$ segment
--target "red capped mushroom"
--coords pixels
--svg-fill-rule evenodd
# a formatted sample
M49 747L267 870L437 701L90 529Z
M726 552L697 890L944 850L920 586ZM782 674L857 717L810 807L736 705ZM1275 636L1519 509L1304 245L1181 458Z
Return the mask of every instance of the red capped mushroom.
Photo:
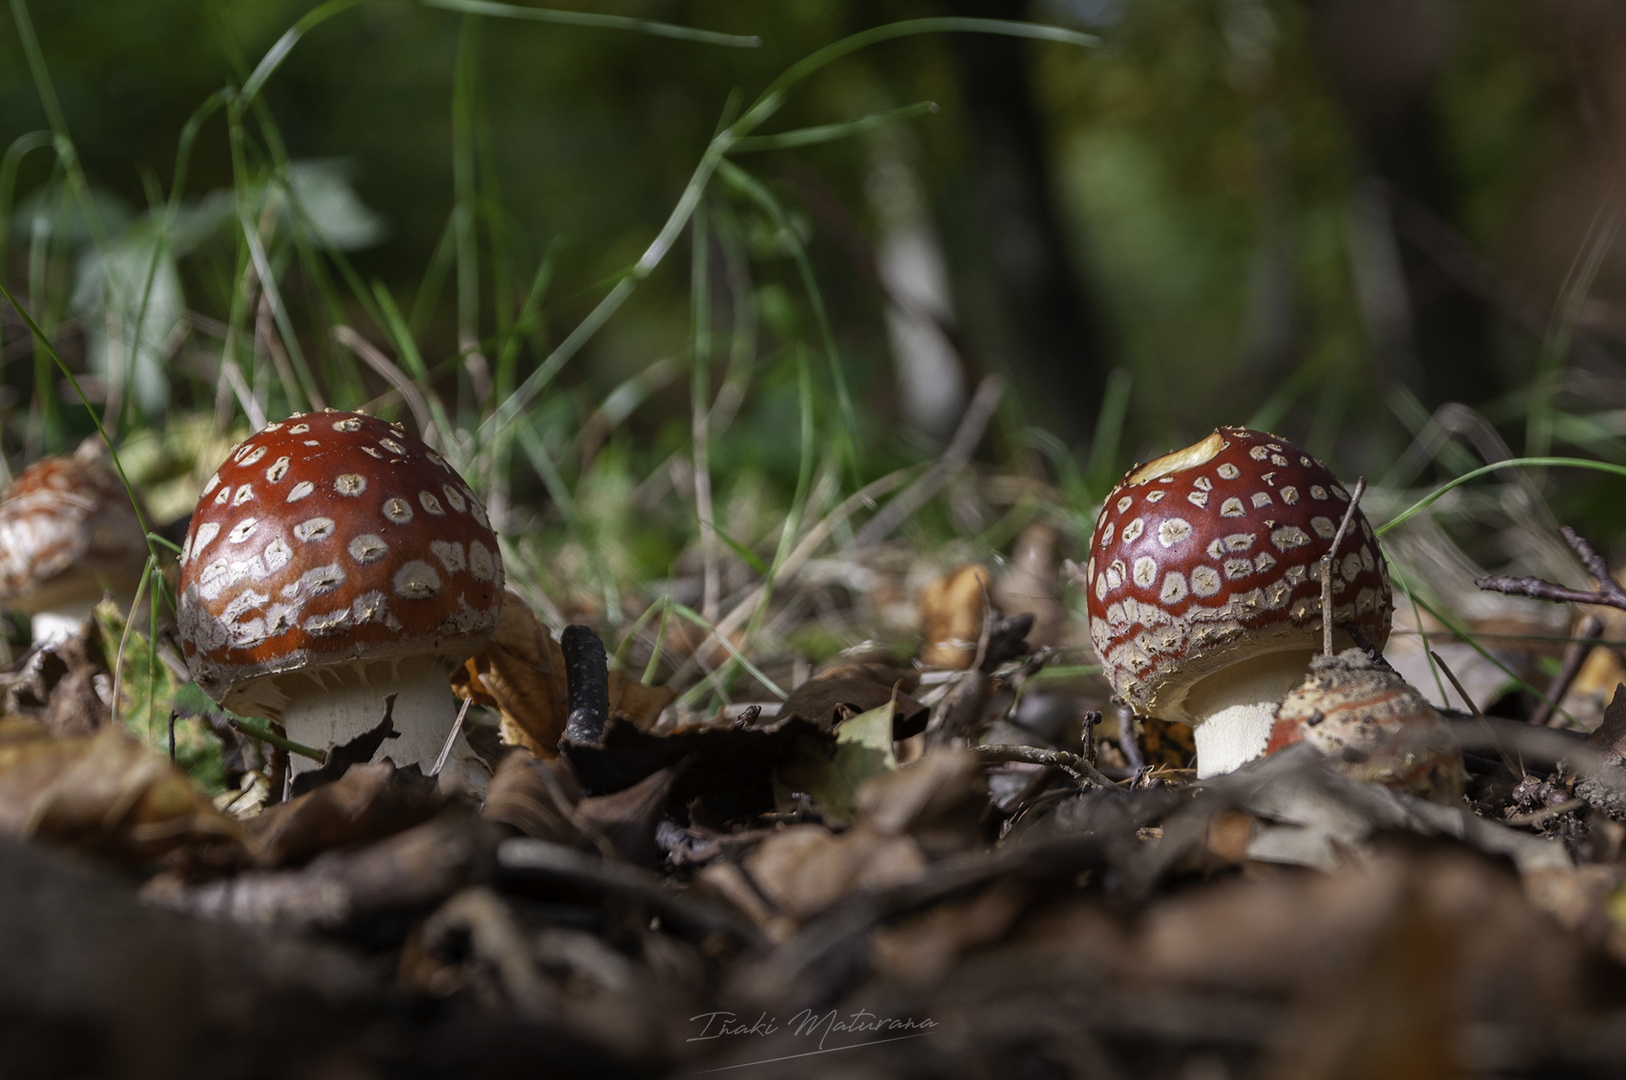
M1194 725L1200 777L1231 771L1266 750L1277 702L1303 679L1321 644L1321 594L1317 564L1327 552L1351 497L1327 468L1286 440L1242 428L1224 427L1192 446L1133 469L1108 496L1099 516L1083 576L1092 640L1116 694L1140 713ZM1335 638L1340 649L1355 644L1342 626L1352 623L1370 645L1381 650L1388 637L1391 609L1387 569L1369 524L1357 508L1333 568Z
M133 601L149 552L142 523L129 494L111 466L104 442L97 436L85 440L73 454L45 458L19 474L0 496L0 603L32 616L32 636L38 645L60 640L75 632L93 606L109 591L126 611Z
M478 497L442 457L399 427L364 415L326 410L271 424L236 447L201 495L182 550L178 624L188 662L202 690L233 712L281 721L292 741L323 748L347 741L379 723L386 694L396 693L393 720L401 736L383 751L399 764L433 765L456 720L448 673L487 643L497 623L504 592L504 572L495 536ZM472 752L460 739L447 773L474 766ZM297 758L296 772L315 765Z

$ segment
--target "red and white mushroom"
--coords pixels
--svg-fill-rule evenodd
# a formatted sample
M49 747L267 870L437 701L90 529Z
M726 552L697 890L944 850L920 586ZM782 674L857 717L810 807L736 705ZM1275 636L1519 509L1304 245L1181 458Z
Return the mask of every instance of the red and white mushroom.
M1116 694L1140 713L1194 725L1200 777L1231 771L1265 751L1278 701L1303 679L1321 644L1321 594L1317 564L1327 552L1351 497L1326 467L1284 439L1242 428L1225 427L1196 444L1133 469L1108 496L1099 515L1083 577L1092 640ZM1390 587L1383 558L1365 516L1357 509L1333 568L1333 620L1339 649L1355 644L1341 627L1351 623L1371 646L1381 650L1388 637L1391 615Z
M1308 676L1281 700L1266 753L1271 753L1304 741L1325 757L1331 769L1357 779L1382 783L1398 790L1447 803L1458 801L1466 782L1461 752L1447 720L1398 674L1375 663L1361 650L1349 650L1337 655L1312 657Z
M200 687L221 705L240 714L280 720L292 741L321 748L343 743L378 724L385 695L395 692L394 723L401 736L381 750L399 764L434 765L456 718L448 673L486 644L496 626L504 593L504 572L496 538L478 497L440 455L393 424L355 413L325 411L274 422L236 447L201 495L182 550L178 623L187 661ZM449 782L478 785L472 752L461 739L445 770ZM296 772L315 763L295 758Z
M109 591L126 611L133 601L149 552L140 516L110 461L101 437L91 437L72 454L45 458L19 474L0 496L0 604L31 615L33 640L40 645L60 640L74 633L93 607Z

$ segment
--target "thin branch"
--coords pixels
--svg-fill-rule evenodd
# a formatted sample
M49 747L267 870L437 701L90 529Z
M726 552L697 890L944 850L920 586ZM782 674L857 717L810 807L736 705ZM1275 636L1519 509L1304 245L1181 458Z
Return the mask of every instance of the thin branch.
M473 701L473 696L464 699L456 717L454 724L446 739L429 776L437 777L444 767L455 743L464 726L467 714Z
M976 745L971 748L981 764L992 764L1010 762L1058 768L1068 773L1085 784L1093 784L1109 788L1115 786L1112 781L1100 773L1082 757L1069 752L1015 744L998 744L994 745Z
M1590 575L1598 581L1598 588L1592 592L1571 589L1534 577L1516 578L1501 576L1485 576L1474 579L1480 589L1562 603L1575 603L1612 606L1626 611L1626 589L1614 578L1605 560L1575 531L1566 526L1561 529L1564 538Z
M1339 548L1357 510L1367 485L1366 476L1360 476L1355 485L1341 521L1321 565L1323 648L1324 655L1331 656L1333 652L1333 603L1332 570Z
M1444 660L1438 653L1429 649L1429 655L1462 699L1471 713L1478 718L1483 718L1482 711Z
M1547 691L1547 699L1539 702L1529 718L1531 724L1537 726L1561 726L1553 723L1556 713L1556 705L1566 694L1604 629L1604 622L1596 613L1587 615L1576 631L1580 640L1572 642L1567 646L1560 669Z
M1434 663L1450 682L1467 705L1470 712L1480 723L1490 737L1490 743L1496 750L1498 755L1511 774L1522 777L1526 774L1522 762L1516 763L1498 739L1482 711L1441 656L1429 649L1428 653Z

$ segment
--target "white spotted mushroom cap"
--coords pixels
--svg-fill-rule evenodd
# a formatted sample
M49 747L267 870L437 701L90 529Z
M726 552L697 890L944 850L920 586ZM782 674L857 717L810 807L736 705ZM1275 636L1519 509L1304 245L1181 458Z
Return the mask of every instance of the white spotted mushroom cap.
M1283 438L1242 428L1224 427L1192 446L1132 470L1107 498L1098 519L1080 585L1086 589L1091 638L1115 693L1140 713L1192 723L1185 709L1186 694L1196 682L1248 657L1288 650L1319 650L1321 644L1320 589L1316 563L1326 554L1351 497L1327 468ZM1334 626L1350 622L1379 651L1388 638L1392 612L1386 564L1365 516L1357 508L1333 571ZM1353 643L1340 631L1342 645Z
M18 475L0 494L0 601L17 610L31 613L47 609L87 593L98 594L103 584L117 592L134 592L149 553L142 524L128 492L109 463L104 443L97 437L85 441L74 454L44 458Z
M1465 782L1463 760L1447 720L1414 688L1392 670L1377 666L1362 650L1350 649L1335 656L1313 656L1305 681L1286 695L1279 707L1266 753L1272 753L1299 742L1307 742L1328 759L1330 768L1359 780L1375 781L1403 791L1449 803L1461 797Z
M441 456L397 426L359 414L325 410L270 424L235 448L202 492L182 550L178 623L187 661L201 688L224 707L240 713L275 718L287 695L278 680L324 668L430 656L454 666L480 650L496 627L504 591L504 573L495 535L479 499Z

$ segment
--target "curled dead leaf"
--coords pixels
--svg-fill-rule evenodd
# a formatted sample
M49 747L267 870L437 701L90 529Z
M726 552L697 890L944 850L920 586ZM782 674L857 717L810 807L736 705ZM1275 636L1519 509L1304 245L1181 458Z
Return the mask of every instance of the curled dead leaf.
M564 661L561 648L528 605L510 590L505 598L498 628L490 643L452 675L452 689L461 697L500 711L503 742L527 748L540 757L556 757L568 710Z
M451 675L454 693L500 712L503 743L526 748L542 759L556 757L569 710L563 650L531 608L511 591L506 596L498 628L490 644ZM611 716L622 716L646 730L676 695L670 688L647 685L619 671L609 672L609 704Z
M314 790L267 809L246 821L244 828L256 850L256 862L264 868L299 863L326 850L380 839L422 823L435 815L446 804L433 779L424 776L416 764L400 769L387 760L374 763L351 764L341 777Z
M829 663L792 691L780 708L779 718L796 717L827 731L844 718L874 709L890 701L895 701L894 739L906 738L924 730L929 710L909 694L918 686L919 675L911 669L880 661L843 657Z
M184 773L125 733L109 726L85 738L53 739L42 725L9 718L0 722L0 833L26 839L38 837L128 863L147 862L184 846L211 862L233 862L242 854L239 825L222 815Z

